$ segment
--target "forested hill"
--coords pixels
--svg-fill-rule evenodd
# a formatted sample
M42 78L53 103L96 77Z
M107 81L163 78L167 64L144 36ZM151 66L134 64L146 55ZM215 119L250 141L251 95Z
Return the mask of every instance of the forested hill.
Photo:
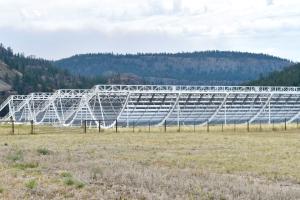
M0 43L0 91L4 91L11 90L15 91L19 94L27 94L31 92L48 92L53 91L60 88L87 88L91 87L94 83L101 83L103 80L95 78L93 79L84 78L79 76L75 76L71 74L65 70L55 67L52 62L42 59L38 59L31 57L26 57L21 54L15 54L11 48L6 48Z
M275 86L300 86L300 63L293 65L279 72L274 72L265 77L255 81L253 81L249 83L244 83L247 85L256 85Z
M55 65L68 70L72 73L77 75L79 74L91 77L97 75L108 76L118 74L120 77L129 75L145 81L152 84L186 84L209 85L237 85L247 81L254 80L271 72L280 70L292 64L290 61L276 57L260 54L233 52L210 51L204 52L185 53L169 54L139 54L133 55L97 54L88 54L78 55L57 61L56 60Z

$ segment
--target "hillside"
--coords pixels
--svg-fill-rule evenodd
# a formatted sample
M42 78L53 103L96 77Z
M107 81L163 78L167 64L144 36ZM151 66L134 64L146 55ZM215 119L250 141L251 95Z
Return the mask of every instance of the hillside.
M10 79L12 81L15 76L23 76L19 72L11 69L5 63L0 60L0 91L3 92L12 90L12 86L8 83Z
M283 68L292 64L290 61L276 57L261 54L257 54L234 52L207 51L205 52L184 53L170 54L145 54L129 55L101 54L88 54L78 55L68 58L56 61L55 65L67 70L76 75L80 74L89 77L97 75L110 76L110 75L129 76L133 76L152 84L186 84L209 85L237 85L247 81L254 80L273 71L282 70Z
M279 72L274 72L270 74L267 76L255 81L252 81L248 83L245 84L250 85L258 85L277 86L300 86L300 63L293 65Z
M74 76L65 70L54 67L52 62L43 59L39 59L32 57L26 57L21 54L15 54L11 48L5 48L1 43L0 48L0 91L14 90L19 94L27 94L31 92L50 92L56 89L63 88L88 88L97 83L103 83L103 80L98 78L90 79L78 76L79 75Z

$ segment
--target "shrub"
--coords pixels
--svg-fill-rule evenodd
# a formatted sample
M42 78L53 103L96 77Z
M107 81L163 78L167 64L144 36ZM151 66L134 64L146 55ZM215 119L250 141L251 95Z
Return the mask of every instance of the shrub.
M50 153L50 151L48 149L44 148L38 148L37 151L40 155L49 155Z
M84 183L78 180L77 180L74 178L72 176L69 172L64 172L62 173L61 174L61 175L64 179L64 184L70 186L75 185L75 187L79 189L84 187L85 185Z
M72 176L72 174L68 172L62 172L61 175L61 177L67 178L65 177L71 178Z
M14 162L18 161L23 160L23 152L20 150L13 152L8 155L7 158L9 160L13 161Z
M29 180L29 181L25 183L25 185L27 188L32 190L36 188L37 187L37 183L36 180L32 179L34 180Z
M27 163L18 163L13 166L18 169L24 170L28 168L37 168L39 164L36 162L31 162Z
M1 195L4 191L4 190L1 186L0 188L0 193Z
M74 179L71 177L67 177L64 179L64 183L69 186L76 184L75 183Z
M75 183L76 188L80 189L84 187L86 185L82 182L77 180Z

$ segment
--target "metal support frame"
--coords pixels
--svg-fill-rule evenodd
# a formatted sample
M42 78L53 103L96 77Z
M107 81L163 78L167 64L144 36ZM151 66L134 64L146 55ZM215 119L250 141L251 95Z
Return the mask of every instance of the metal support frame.
M8 107L8 114L0 120L8 120L12 118L16 123L24 123L29 120L33 120L34 124L47 124L59 126L81 126L84 120L94 121L88 125L103 128L111 128L115 126L116 120L120 126L127 125L134 122L137 125L145 125L162 126L167 120L170 125L203 125L217 123L226 125L228 123L243 123L264 122L269 123L273 122L280 123L291 123L300 119L300 88L296 87L270 87L248 86L181 86L159 85L97 85L90 89L83 90L69 89L58 90L53 93L32 93L28 95L13 95L7 98L0 106L0 112Z

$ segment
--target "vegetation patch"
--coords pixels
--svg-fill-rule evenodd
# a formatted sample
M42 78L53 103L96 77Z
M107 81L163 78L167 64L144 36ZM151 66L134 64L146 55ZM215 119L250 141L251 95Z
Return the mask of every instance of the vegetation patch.
M14 162L18 161L23 160L23 152L20 150L12 152L7 156L7 159Z
M75 182L73 178L74 177L68 177L64 178L64 184L70 186L75 184Z
M70 186L74 186L79 189L84 187L85 186L84 182L81 181L74 178L71 173L67 172L64 172L60 175L63 177L63 181L65 185Z
M79 189L83 188L85 185L84 183L78 180L75 182L75 187Z
M50 151L46 148L38 148L37 151L39 155L49 155L50 153Z
M29 162L25 163L17 163L13 166L18 169L23 170L30 168L37 168L39 165L39 163L35 162Z
M37 187L37 183L35 179L31 179L33 180L29 180L29 181L25 183L26 188L30 189L31 190L35 189Z
M68 172L62 172L61 175L61 177L66 178L72 177L72 174Z

